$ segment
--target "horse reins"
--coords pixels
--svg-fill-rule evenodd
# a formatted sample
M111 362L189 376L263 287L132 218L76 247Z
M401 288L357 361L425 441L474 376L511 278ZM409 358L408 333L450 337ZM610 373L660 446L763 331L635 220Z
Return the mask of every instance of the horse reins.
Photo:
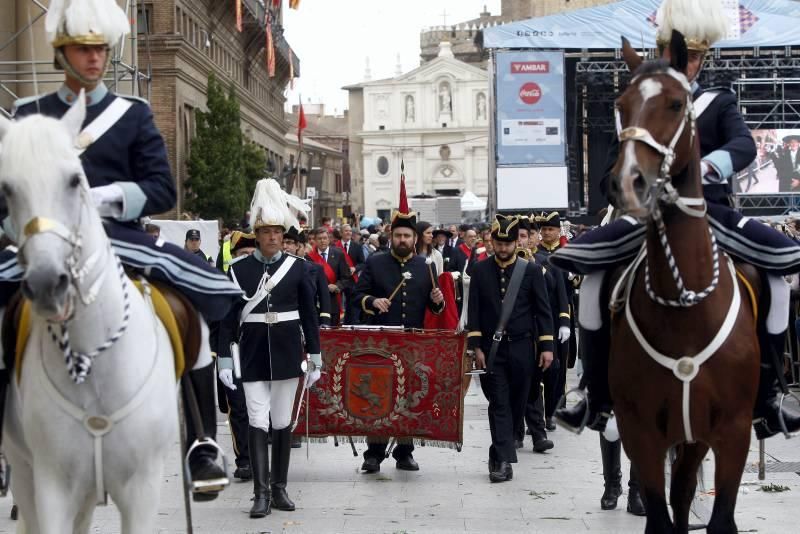
M65 241L70 247L70 254L65 261L71 284L84 306L90 306L95 300L105 279L104 274L109 255L114 255L123 291L123 317L120 325L112 335L93 350L86 352L74 350L71 345L68 328L70 322L74 319L75 306L73 294L68 305L69 314L62 321L48 321L47 327L51 337L63 354L68 373L73 381L77 384L83 383L90 372L94 358L112 347L120 339L127 329L130 317L129 283L119 258L111 252L110 245L93 253L81 264L82 240L78 232L82 220L84 208L87 206L86 187L81 188L81 208L76 226L71 230L58 221L43 217L35 217L25 224L19 247L18 256L23 257L24 247L31 238L37 235L51 233ZM98 274L89 286L87 292L83 290L84 281L94 269ZM59 326L60 333L56 333L54 323Z
M652 287L649 264L645 263L645 285L648 296L661 306L687 308L697 305L714 292L719 282L719 250L713 231L709 229L712 251L712 281L706 288L698 292L687 290L668 240L665 224L660 206L675 206L688 216L699 218L705 217L707 212L704 198L681 197L671 183L672 177L670 172L676 156L675 149L688 124L690 135L690 146L693 146L696 133L696 117L691 95L691 87L685 75L672 68L668 68L648 75L665 74L678 81L686 92L686 103L683 117L668 145L664 145L655 140L647 129L637 126L622 129L619 108L614 108L620 144L626 141L641 142L656 150L663 157L658 178L648 197L648 203L652 203L652 217L675 284L679 294L678 299L666 299L657 295ZM636 76L631 80L631 84L637 83L641 76Z

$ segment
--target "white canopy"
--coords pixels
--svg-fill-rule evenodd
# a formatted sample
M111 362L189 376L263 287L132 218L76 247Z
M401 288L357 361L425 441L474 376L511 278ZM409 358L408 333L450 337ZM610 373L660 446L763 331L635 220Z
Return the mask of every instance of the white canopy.
M468 191L461 197L461 211L485 211L487 206L487 199L481 199L473 193Z

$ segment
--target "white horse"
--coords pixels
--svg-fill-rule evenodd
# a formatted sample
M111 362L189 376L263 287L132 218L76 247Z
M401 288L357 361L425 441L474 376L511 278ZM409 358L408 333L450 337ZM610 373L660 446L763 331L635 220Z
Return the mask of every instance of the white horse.
M61 120L35 115L12 123L0 116L0 189L8 204L13 236L19 246L18 258L24 271L23 294L32 303L31 330L19 381L12 375L5 411L4 448L13 469L12 492L28 532L52 534L88 533L94 508L107 492L121 512L122 533L149 533L154 530L165 458L177 435L176 381L172 349L166 330L154 314L151 304L126 278L106 236L99 214L90 199L89 188L75 146L86 112L84 93ZM82 383L69 374L65 362L70 349L85 355L70 358L73 371L92 361L90 372Z

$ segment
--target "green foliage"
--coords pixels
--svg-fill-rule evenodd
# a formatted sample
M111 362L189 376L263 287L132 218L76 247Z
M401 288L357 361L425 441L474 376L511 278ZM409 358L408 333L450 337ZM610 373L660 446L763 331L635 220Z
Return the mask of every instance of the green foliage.
M186 205L188 210L205 219L221 218L227 223L238 222L246 210L256 181L265 175L265 154L253 143L245 139L241 131L240 107L232 86L227 92L212 73L208 78L207 112L196 112L196 136L192 139L188 168L189 177L186 181Z

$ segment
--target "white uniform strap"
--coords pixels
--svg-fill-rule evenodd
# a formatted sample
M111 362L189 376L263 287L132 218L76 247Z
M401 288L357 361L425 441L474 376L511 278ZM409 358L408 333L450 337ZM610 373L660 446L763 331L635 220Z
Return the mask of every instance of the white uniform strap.
M296 261L296 257L288 256L278 270L271 277L265 272L254 295L243 308L240 318L240 326L252 312L269 294L282 280Z
M106 109L88 125L82 130L77 139L77 147L80 155L90 146L109 130L127 111L133 104L129 101L120 97L116 97Z
M703 113L710 105L716 98L721 93L718 91L709 91L703 93L694 101L695 117L699 118Z

